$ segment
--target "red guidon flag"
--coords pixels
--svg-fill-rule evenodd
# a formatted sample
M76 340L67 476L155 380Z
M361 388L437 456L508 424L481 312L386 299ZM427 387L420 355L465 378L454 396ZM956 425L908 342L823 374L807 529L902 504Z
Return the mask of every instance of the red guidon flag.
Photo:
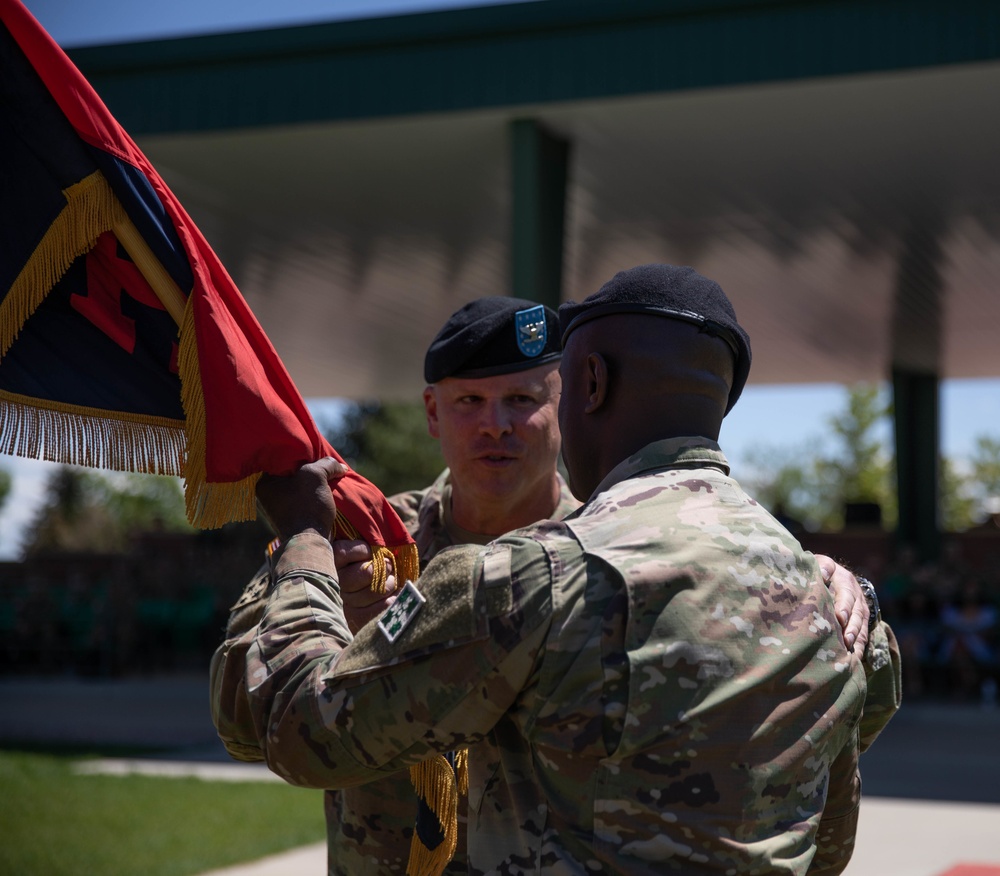
M255 483L262 473L288 474L301 464L326 455L341 458L320 433L282 362L218 258L171 191L74 65L18 0L0 0L0 431L0 452L73 464L184 477L188 521L204 529L256 518ZM337 537L365 539L382 560L392 555L402 579L417 577L416 549L398 517L372 483L352 472L334 488L338 511Z

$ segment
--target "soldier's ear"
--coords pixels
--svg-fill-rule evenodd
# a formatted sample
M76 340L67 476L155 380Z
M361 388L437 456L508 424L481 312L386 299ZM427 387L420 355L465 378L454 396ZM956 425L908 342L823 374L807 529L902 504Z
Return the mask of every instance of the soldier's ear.
M429 435L436 439L440 438L438 423L437 402L435 390L433 385L428 385L423 392L423 398Z
M607 363L602 354L594 352L588 355L586 362L587 376L587 403L584 409L588 414L597 412L606 403L609 390L609 376Z

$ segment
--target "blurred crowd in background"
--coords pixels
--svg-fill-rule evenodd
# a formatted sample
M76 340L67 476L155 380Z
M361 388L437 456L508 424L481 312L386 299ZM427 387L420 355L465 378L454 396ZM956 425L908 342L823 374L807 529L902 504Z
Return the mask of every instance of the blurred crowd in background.
M0 563L0 671L6 674L70 674L101 677L204 670L223 633L229 609L263 559L270 532L261 522L196 533L146 533L132 539L129 549L118 553L56 553L32 557L30 562ZM806 547L833 556L876 582L884 614L894 628L903 653L904 693L908 699L935 699L996 704L1000 646L1000 516L995 516L971 532L946 536L937 562L921 562L915 546L896 547L888 533L846 529L840 533L800 533Z
M206 670L213 649L221 640L230 608L263 559L271 534L263 523L230 525L219 530L190 533L153 532L134 537L128 549L119 553L54 552L22 562L0 563L0 671L6 674L70 674L99 677Z
M985 705L995 705L997 700L998 639L998 609L1000 602L1000 570L994 563L988 568L973 568L963 554L961 542L947 541L943 556L936 562L918 562L916 549L906 546L898 551L882 582L880 600L897 636L903 658L904 674L904 696L911 698L930 696L967 700L980 699Z

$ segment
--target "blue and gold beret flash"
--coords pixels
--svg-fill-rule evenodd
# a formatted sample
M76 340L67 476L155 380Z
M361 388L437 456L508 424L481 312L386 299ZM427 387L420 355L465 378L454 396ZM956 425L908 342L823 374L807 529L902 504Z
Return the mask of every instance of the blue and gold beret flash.
M431 343L425 356L424 376L427 383L435 383L447 377L478 378L526 370L559 359L561 355L558 331L558 316L553 309L527 300L502 296L488 296L469 302L451 316Z
M734 376L726 412L732 409L742 392L750 370L751 352L749 336L739 324L731 303L719 284L703 276L690 267L661 264L648 264L621 271L581 303L567 302L559 308L561 342L564 346L569 334L581 325L593 319L612 314L629 313L645 313L689 322L699 327L702 331L720 338L730 346L735 357Z

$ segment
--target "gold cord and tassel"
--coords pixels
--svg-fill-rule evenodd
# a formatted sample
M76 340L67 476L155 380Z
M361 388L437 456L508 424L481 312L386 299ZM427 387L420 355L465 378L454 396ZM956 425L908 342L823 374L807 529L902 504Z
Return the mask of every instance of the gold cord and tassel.
M372 591L378 594L385 594L390 560L398 582L416 581L419 575L419 556L416 544L405 544L394 547L371 545L373 578L371 586ZM354 540L360 538L357 530L342 512L337 509L334 537Z
M458 836L458 796L468 794L468 751L463 749L454 753L454 767L444 755L438 755L410 768L411 781L417 794L426 805L439 823L443 840L431 849L420 836L419 829L414 831L406 873L410 876L439 876L455 854Z

